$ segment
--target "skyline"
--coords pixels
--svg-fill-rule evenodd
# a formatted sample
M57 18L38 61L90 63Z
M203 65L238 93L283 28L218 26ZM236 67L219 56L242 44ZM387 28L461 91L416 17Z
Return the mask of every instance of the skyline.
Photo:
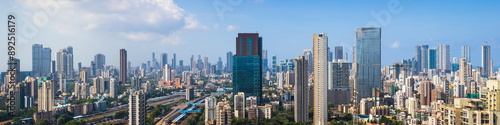
M74 47L74 65L81 61L83 66L89 66L95 54L102 53L108 57L108 64L119 67L119 49L123 48L128 51L129 59L134 67L151 60L150 54L155 52L158 61L161 53L166 52L169 56L169 63L174 51L177 55L177 60L187 61L193 55L207 55L213 65L219 56L224 60L227 51L235 52L234 38L241 32L258 32L263 39L263 50L268 50L268 58L276 53L278 60L285 59L291 59L301 55L304 49L312 49L310 34L323 33L329 33L329 47L333 48L340 45L344 47L344 52L349 54L348 60L352 62L352 46L355 40L355 28L364 27L366 23L377 20L371 13L381 12L388 9L388 4L392 1L375 2L365 1L372 4L359 5L361 9L348 9L353 6L358 6L353 2L336 2L312 3L291 1L288 6L281 6L279 2L269 1L244 1L234 6L232 11L226 11L221 19L213 5L216 1L200 1L196 4L191 4L187 1L174 1L168 0L164 3L128 1L109 1L102 5L96 5L91 2L79 1L58 1L60 9L54 16L48 15L48 21L45 27L38 27L38 33L31 38L21 35L16 56L21 59L21 71L31 71L31 48L33 44L41 44L52 49L51 57L55 57L57 50L69 46ZM481 46L485 40L491 47L492 59L496 67L500 64L495 54L499 52L498 35L494 30L500 27L494 5L498 5L498 1L476 3L468 1L439 2L428 5L429 2L405 1L400 1L401 12L391 15L391 19L388 24L382 27L382 66L386 66L404 59L413 59L415 45L429 45L429 48L437 48L437 44L450 44L450 61L454 57L460 58L461 45L471 45L471 60L472 66L481 66ZM26 13L31 14L45 10L39 4L20 1L1 1L0 9L3 14L17 10L19 17ZM149 11L153 13L151 17L167 15L149 20L134 20L135 16L146 15ZM309 20L307 18L327 15L324 20ZM69 14L82 14L82 17L66 16ZM440 6L443 4L451 4L456 6ZM131 25L136 21L143 24ZM8 63L5 58L0 63ZM299 18L280 18L283 16ZM259 5L261 9L252 9ZM279 10L290 10L285 13ZM6 35L6 30L0 32ZM0 28L7 28L4 24ZM106 4L118 6L106 6ZM75 22L69 24L63 22ZM7 51L3 47L1 51ZM417 7L427 7L422 9Z

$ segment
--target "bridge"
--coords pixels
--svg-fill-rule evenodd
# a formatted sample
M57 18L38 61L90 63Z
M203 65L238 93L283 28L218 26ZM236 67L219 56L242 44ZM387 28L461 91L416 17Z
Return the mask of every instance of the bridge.
M200 110L192 110L196 108L196 105L200 105L199 104L204 102L205 99L203 97L201 100L195 103L187 103L188 107L189 107L187 110L179 110L179 112L183 113L179 115L179 116L172 120L172 123L176 123L177 122L185 117L187 113L200 112ZM190 107L189 106L190 104L192 106Z

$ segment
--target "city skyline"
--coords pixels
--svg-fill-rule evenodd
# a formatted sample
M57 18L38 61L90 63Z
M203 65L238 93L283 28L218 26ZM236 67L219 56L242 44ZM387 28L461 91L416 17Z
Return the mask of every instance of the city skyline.
M332 6L342 10L353 11L351 15L336 13L337 9L323 9L313 7L318 3L312 3L290 2L291 5L301 4L307 12L322 11L333 15L328 18L339 18L330 23L322 21L309 21L307 25L298 26L303 19L273 26L269 26L276 19L277 21L284 20L265 14L261 17L246 11L269 11L271 6L279 3L271 1L244 1L233 7L234 11L228 11L220 18L212 5L212 1L201 1L199 5L191 5L184 1L166 1L164 9L154 9L155 14L160 15L165 14L169 16L157 20L144 28L138 28L134 25L124 28L118 28L124 32L110 30L118 27L122 27L129 22L124 22L102 27L110 22L121 22L116 20L105 21L99 20L89 21L97 23L84 23L71 19L63 18L67 13L63 10L70 10L84 15L83 17L107 16L120 12L136 15L149 11L141 8L136 14L121 8L113 8L106 5L114 2L105 3L102 10L90 11L84 8L94 4L76 1L69 2L59 2L60 11L54 16L49 15L49 21L46 27L39 27L36 35L30 38L22 37L18 46L18 56L22 61L22 71L31 71L31 45L36 44L41 44L53 50L51 56L55 57L55 51L71 45L74 49L74 65L81 61L83 66L89 66L94 55L101 53L109 57L107 63L118 67L120 54L115 52L122 48L127 49L133 67L150 60L148 55L153 52L158 53L177 54L177 60L189 60L190 55L207 55L214 65L217 57L221 57L225 60L224 54L229 51L234 52L232 37L239 32L257 32L266 38L263 48L270 55L277 54L278 60L296 58L305 49L311 49L309 35L318 32L324 32L331 35L329 47L343 46L345 54L352 55L352 46L355 40L354 28L364 27L366 23L377 20L372 13L376 13L389 9L387 5L390 1L376 3L360 10L352 10L348 8L356 5L350 2L327 2L324 6ZM429 45L429 49L444 44L450 44L450 57L460 58L461 46L470 44L471 60L473 66L481 66L481 46L487 42L491 47L494 54L500 48L496 34L487 31L487 29L496 29L498 22L492 22L499 16L480 16L484 15L496 15L490 11L497 1L491 3L459 2L452 2L457 7L438 6L439 4L426 6L428 10L415 9L407 5L412 4L424 6L426 2L400 1L398 7L402 8L400 13L392 14L390 23L381 26L383 30L382 49L382 66L386 66L404 59L413 58L413 49L415 45ZM15 5L30 12L35 12L43 10L41 6L23 2L2 1L2 5ZM156 28L152 28L152 24L171 23L181 26L160 25L161 28L176 27L174 33L160 31ZM112 39L92 32L101 32L106 35L113 34L118 34L124 39ZM465 25L471 20L465 17L486 21L473 26ZM285 16L295 12L299 17L310 17L303 12L294 11L285 13ZM450 10L423 17L421 16L443 8ZM64 21L75 21L75 26L56 25ZM281 32L286 30L285 25L305 30ZM1 12L8 12L16 9L6 6L0 6ZM468 9L476 13L462 13L451 11L451 10ZM161 3L137 3L146 6L160 6ZM125 8L134 8L126 5L131 3L123 2L115 4ZM198 38L188 37L192 35L212 39L207 42ZM276 46L283 45L287 41L288 48L272 49ZM248 9L254 6L263 6L263 10ZM321 24L325 25L324 28L306 28ZM252 23L235 17L240 17L261 23ZM408 21L412 19L433 20L421 22ZM160 41L164 38L175 43L153 42ZM412 29L402 34L398 32L402 29ZM458 31L450 33L442 32L441 28L451 31ZM290 36L285 38L277 36L290 33ZM96 39L80 38L95 35ZM79 29L72 33L68 27ZM496 57L493 53L491 57L495 64ZM295 6L288 6L281 9L290 9ZM189 51L181 48L192 47ZM78 8L76 9L66 8L66 6ZM423 27L415 27L414 25L423 25ZM456 23L447 24L451 20ZM347 59L352 62L352 56ZM440 2L444 4L452 4L445 2ZM179 11L166 11L170 9ZM269 30L267 26L274 28ZM122 17L129 20L129 17ZM119 41L124 41L122 45ZM461 30L452 30L457 28Z

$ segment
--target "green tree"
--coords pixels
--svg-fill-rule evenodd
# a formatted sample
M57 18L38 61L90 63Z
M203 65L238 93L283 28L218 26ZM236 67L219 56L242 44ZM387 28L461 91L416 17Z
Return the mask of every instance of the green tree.
M38 121L34 124L37 125L50 125L50 121L47 119L42 119Z
M127 114L127 111L118 111L120 112L116 112L114 117L118 119L124 118Z
M57 124L59 125L63 125L72 120L74 120L72 116L65 114L61 115L57 120Z

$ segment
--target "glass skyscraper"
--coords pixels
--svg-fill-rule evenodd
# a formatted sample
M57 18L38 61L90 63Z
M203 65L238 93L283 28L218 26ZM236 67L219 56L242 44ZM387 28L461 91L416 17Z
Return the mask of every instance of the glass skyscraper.
M257 97L257 104L260 105L262 104L262 43L262 37L260 37L258 33L238 33L238 37L236 39L236 55L233 56L233 92L235 96L240 92L245 92L245 98L249 96L253 96Z
M381 28L370 27L368 28L360 28L356 29L356 43L354 49L354 57L353 64L355 79L355 88L357 92L357 101L361 99L361 98L365 98L372 97L372 91L374 88L379 89L381 88L381 43Z
M428 57L427 55L428 59L427 59L428 61L428 69L436 69L436 61L437 63L436 58L436 49L434 48L430 48L432 49L428 49Z

